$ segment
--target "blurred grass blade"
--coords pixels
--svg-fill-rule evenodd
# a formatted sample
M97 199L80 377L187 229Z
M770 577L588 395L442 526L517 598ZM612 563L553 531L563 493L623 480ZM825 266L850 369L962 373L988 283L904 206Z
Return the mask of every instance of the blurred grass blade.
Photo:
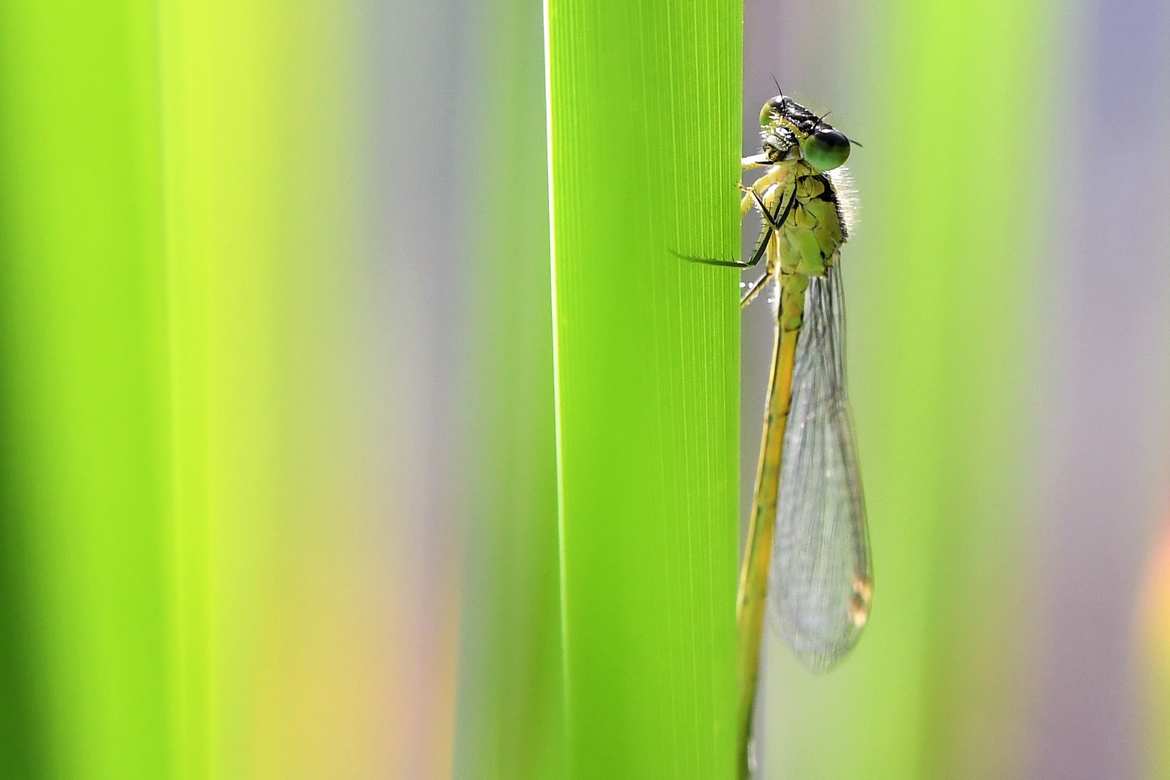
M446 218L468 220L459 233L473 238L474 260L467 264L471 301L471 366L477 390L468 397L471 452L484 454L473 461L464 572L468 580L462 590L458 724L454 776L501 780L563 777L555 471L551 327L543 63L539 9L526 0L492 0L472 9L464 21L496 44L483 49L460 111L475 114L474 144L461 144L462 164L477 172L468 201L482 205Z
M387 568L379 545L362 536L369 527L355 453L360 405L349 348L356 337L344 328L357 307L352 195L356 190L353 53L347 46L354 22L347 6L314 1L289 9L267 4L167 0L161 6L166 111L164 116L173 424L172 585L172 719L176 777L384 777L384 743L395 736L388 683L365 671L389 611L368 573ZM386 731L380 741L364 738L376 729Z
M735 2L617 3L547 0L546 15L562 592L565 691L570 777L732 777L734 770L734 598L737 537L738 314L736 273L681 263L668 248L706 255L735 255L739 233L735 203L740 137L742 7Z
M3 370L2 433L5 450L0 591L15 611L4 611L0 697L0 766L5 777L77 777L160 778L168 775L165 568L166 445L165 282L162 258L162 205L158 158L157 37L153 3L134 0L117 4L80 4L67 9L36 2L5 2L0 8L0 360Z

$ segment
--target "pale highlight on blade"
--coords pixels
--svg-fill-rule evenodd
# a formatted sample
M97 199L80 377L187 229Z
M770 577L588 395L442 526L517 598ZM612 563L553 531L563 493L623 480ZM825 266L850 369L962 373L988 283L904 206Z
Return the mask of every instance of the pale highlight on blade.
M784 439L770 594L780 633L797 655L811 670L825 670L841 658L855 643L869 615L872 579L863 496L845 379L844 322L840 261L837 256L823 277L811 277L805 298L804 322L797 345L789 420Z

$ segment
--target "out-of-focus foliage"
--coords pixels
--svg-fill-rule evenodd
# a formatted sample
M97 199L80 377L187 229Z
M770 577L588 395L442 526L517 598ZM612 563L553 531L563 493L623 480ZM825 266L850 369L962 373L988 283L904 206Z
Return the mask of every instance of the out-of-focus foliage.
M733 273L678 264L665 249L733 254L735 154L753 147L758 106L780 83L865 145L849 160L860 195L860 224L845 253L851 379L875 559L874 619L854 654L830 675L811 678L773 646L760 747L765 777L1170 777L1165 577L1159 537L1168 489L1170 278L1165 272L1170 120L1170 17L1163 3L748 2L743 33L745 104L740 122L740 9L720 0L678 4L549 2L562 535L558 547L542 10L528 3L121 1L71 5L9 0L0 11L0 773L22 778L505 777L715 775L730 766L736 473L736 451L738 330ZM771 312L759 304L746 315L742 463L754 463Z

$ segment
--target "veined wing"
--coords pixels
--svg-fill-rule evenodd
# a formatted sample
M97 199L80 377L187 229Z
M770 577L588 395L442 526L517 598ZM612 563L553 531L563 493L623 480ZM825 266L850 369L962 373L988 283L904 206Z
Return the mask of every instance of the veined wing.
M822 277L811 277L806 291L803 323L797 342L789 416L783 444L779 498L770 587L770 594L781 634L804 664L817 671L829 668L853 646L868 616L872 578L862 487L846 387L843 297L839 256Z

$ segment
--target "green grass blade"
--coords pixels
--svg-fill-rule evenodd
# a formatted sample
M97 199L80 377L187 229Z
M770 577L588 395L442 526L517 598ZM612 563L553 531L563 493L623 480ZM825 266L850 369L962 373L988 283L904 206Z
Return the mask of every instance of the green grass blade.
M351 53L340 44L353 22L343 6L310 1L295 10L270 4L168 1L161 4L171 357L174 502L171 507L172 729L178 778L231 777L267 778L375 776L376 745L363 739L372 720L385 729L388 696L362 668L381 614L368 606L373 591L362 579L379 547L361 538L365 520L353 456L355 416L367 410L354 401L348 311L359 304L352 277L355 258L349 198L355 177Z
M595 4L578 0L547 0L546 9L555 338L566 723L571 777L732 777L734 770L734 598L737 536L739 334L735 272L682 263L667 251L734 256L740 235L735 207L740 133L742 10L737 2Z
M493 0L477 7L465 22L494 44L483 48L462 111L475 114L475 141L461 146L462 161L476 174L466 202L482 204L479 208L460 209L449 218L468 220L460 231L471 238L474 258L467 266L472 296L469 343L475 390L468 399L471 451L477 454L471 475L460 639L461 651L454 777L512 780L563 777L560 681L559 604L548 227L543 58L538 10L528 0Z
M0 132L0 363L3 367L4 508L1 589L17 610L4 613L5 664L0 670L0 710L7 711L0 747L0 774L11 777L166 778L170 764L166 700L165 532L166 476L165 277L162 270L161 205L158 157L157 47L154 3L138 1L60 6L18 1L0 5Z

